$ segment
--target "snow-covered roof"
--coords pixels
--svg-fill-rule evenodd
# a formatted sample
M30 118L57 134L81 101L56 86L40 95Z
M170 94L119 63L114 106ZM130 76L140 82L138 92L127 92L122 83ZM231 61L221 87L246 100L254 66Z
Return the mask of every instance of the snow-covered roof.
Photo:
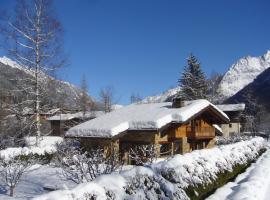
M221 110L225 112L228 111L241 111L245 110L245 104L243 103L239 103L241 104L225 104L217 105L217 107Z
M66 136L71 137L102 137L109 138L118 135L118 134L127 130L135 130L154 129L158 129L172 122L177 122L181 123L186 121L204 109L210 106L214 109L227 120L230 121L226 114L219 109L208 101L203 99L201 100L188 101L184 107L178 108L172 108L172 103L170 102L163 103L141 104L133 104L111 112L102 116L73 127L67 131Z
M49 118L48 117L48 121L57 121L61 120L62 121L71 120L77 118L75 119L90 118L95 118L100 116L104 114L104 112L102 111L93 111L89 112L86 112L84 116L83 112L70 113L66 114L61 114L53 116Z

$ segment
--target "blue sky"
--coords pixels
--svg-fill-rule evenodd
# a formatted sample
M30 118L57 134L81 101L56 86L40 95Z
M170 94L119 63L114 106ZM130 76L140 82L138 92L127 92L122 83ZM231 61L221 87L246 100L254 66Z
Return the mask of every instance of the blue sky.
M90 95L98 97L100 88L110 85L114 87L118 104L128 104L132 93L138 93L143 97L160 93L171 87L176 87L178 79L186 63L186 58L191 52L198 57L203 69L208 75L214 71L223 73L239 58L247 55L258 56L264 54L270 47L270 14L269 10L270 0L172 0L168 1L162 0L59 0L54 3L56 12L65 30L65 51L69 55L70 65L60 71L59 76L63 79L80 86L81 75L85 74L88 81ZM0 0L0 8L8 10L12 9L12 0Z

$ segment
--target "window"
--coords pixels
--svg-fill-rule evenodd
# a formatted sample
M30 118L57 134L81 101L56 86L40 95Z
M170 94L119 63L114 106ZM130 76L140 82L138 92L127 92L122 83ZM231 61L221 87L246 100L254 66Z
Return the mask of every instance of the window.
M234 136L235 134L235 132L229 132L229 136Z
M182 139L179 140L174 142L174 148L173 152L174 150L173 154L180 154L178 153L182 154L182 143L183 143Z
M198 144L197 142L196 149L199 150L204 148L204 146L203 142L199 142Z
M232 124L230 122L229 127L230 128L232 128Z

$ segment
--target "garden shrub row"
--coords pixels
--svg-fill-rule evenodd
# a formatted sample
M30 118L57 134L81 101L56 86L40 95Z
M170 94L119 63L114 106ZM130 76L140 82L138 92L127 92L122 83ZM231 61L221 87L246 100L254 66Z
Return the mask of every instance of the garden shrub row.
M267 146L264 139L259 137L249 140L227 145L223 145L208 149L198 150L182 155L176 155L166 160L147 166L134 167L134 168L117 173L101 176L89 183L79 184L76 188L69 190L63 190L55 191L35 198L41 200L58 199L69 200L80 199L84 200L93 199L106 199L110 200L131 199L160 199L164 200L175 199L192 199L196 200L203 199L213 193L219 187L234 179L240 173L241 173L265 151Z

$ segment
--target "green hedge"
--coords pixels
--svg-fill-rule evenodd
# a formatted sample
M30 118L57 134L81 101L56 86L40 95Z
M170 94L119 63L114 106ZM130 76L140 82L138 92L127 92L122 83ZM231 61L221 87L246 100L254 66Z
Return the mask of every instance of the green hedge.
M33 153L26 155L20 155L15 158L23 161L28 161L32 160L37 162L38 163L45 164L49 164L53 158L54 156L54 154L50 154L46 152L44 152L46 153L42 155L38 154L31 154Z

